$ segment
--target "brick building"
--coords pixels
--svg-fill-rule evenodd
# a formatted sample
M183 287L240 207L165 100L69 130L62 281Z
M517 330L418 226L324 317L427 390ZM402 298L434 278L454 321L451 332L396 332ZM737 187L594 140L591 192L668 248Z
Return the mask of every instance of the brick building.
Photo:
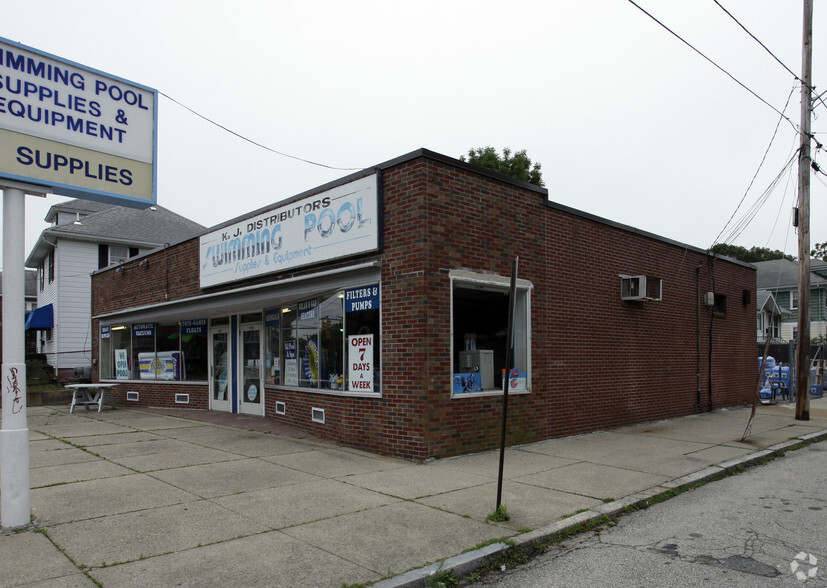
M514 326L516 379L509 379L509 445L705 411L750 400L755 384L755 269L751 266L551 202L545 190L426 150L419 150L222 224L198 236L94 274L92 295L94 378L122 383L115 390L119 403L149 406L174 406L264 415L355 447L416 460L491 449L499 445L509 283L513 257L520 256Z

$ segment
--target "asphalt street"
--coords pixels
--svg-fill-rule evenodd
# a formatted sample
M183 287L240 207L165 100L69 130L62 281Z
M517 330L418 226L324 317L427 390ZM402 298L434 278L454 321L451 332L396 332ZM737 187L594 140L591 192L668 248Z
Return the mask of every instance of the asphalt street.
M478 585L521 588L564 586L720 586L733 587L776 586L808 588L827 585L827 444L819 443L787 454L766 464L682 494L672 499L625 516L595 532L583 534L554 547L525 565L486 578Z

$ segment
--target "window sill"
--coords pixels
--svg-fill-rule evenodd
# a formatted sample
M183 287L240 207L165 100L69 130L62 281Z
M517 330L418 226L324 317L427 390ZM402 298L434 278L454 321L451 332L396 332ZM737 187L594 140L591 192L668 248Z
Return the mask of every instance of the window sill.
M180 384L189 385L208 385L209 381L189 380L160 380L138 379L128 379L130 380L100 378L100 383L123 384L169 384L182 385Z
M480 397L503 396L503 392L500 390L487 390L480 392L473 392L456 394L452 393L451 396L452 399L459 398ZM524 390L513 390L509 391L509 396L518 395L525 395L530 394L531 390L529 388Z

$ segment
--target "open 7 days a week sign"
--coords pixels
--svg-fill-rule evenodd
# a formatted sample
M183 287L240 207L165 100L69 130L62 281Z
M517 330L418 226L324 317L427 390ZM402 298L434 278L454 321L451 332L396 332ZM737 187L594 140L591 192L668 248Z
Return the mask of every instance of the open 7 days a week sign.
M363 334L363 335L348 336L349 388L351 392L357 391L373 393L374 389L373 360L373 334Z

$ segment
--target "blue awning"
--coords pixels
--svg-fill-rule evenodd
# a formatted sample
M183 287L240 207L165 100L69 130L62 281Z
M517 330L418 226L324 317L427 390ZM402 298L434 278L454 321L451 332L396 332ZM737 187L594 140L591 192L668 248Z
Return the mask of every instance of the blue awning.
M49 304L42 307L37 308L27 315L25 326L25 330L36 329L50 329L54 327L53 314L53 304Z

